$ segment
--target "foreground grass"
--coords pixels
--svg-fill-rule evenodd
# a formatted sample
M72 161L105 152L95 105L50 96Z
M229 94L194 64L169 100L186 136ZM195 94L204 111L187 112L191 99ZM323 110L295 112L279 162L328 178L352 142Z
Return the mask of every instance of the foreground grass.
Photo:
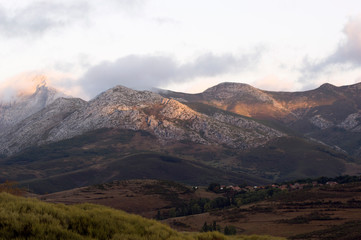
M180 233L154 220L150 220L136 215L128 214L124 212L99 205L87 204L68 206L61 204L55 204L45 203L38 200L18 197L5 193L0 193L0 239L97 239L152 240L168 239L173 240L181 239L188 240L221 240L234 239L253 240L280 239L266 236L249 236L227 237L217 232L199 233Z

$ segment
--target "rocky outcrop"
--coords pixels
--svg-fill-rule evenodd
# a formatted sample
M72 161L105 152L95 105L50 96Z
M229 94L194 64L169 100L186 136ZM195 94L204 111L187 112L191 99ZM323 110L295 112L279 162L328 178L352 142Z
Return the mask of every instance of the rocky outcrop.
M313 117L309 119L312 124L317 127L321 129L326 129L335 125L331 122L325 119L319 115L317 115L313 116Z
M361 112L356 112L358 113L353 113L347 116L346 119L339 124L337 126L346 130L349 130L355 132L361 132Z
M254 147L264 143L273 138L281 136L281 133L250 120L238 120L250 123L242 125L233 125L229 122L219 120L215 118L196 112L185 105L173 99L165 98L155 93L146 91L137 91L123 87L118 86L103 93L93 100L84 108L76 112L66 119L49 133L49 137L48 141L57 141L79 135L91 130L102 128L117 128L148 131L152 133L162 142L185 140L205 144L224 144L230 147L236 147L244 149ZM259 132L257 127L263 128L263 134Z

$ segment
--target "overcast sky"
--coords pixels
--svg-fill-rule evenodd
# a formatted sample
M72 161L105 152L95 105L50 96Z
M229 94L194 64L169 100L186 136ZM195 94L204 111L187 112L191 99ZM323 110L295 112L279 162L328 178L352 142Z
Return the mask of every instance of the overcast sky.
M88 99L105 90L116 85L122 85L136 89L147 89L155 87L187 92L199 92L218 83L227 81L247 83L262 89L281 91L295 91L312 89L326 82L336 85L352 84L361 81L361 2L356 0L190 0L44 0L0 0L0 94L7 94L14 89L28 88L32 79L39 74L46 75L50 84L65 90L70 94Z

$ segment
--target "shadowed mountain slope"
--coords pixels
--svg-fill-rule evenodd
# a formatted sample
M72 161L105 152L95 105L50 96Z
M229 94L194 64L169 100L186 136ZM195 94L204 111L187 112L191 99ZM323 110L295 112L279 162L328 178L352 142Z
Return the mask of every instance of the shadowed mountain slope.
M137 179L160 179L177 181L192 185L207 185L215 181L227 184L242 184L257 185L302 177L315 177L323 175L334 176L346 173L351 169L358 171L357 165L352 158L329 149L325 146L293 137L285 137L248 151L242 151L222 146L207 145L188 142L180 142L164 145L158 144L156 136L144 131L139 131L116 129L100 129L73 138L53 143L31 148L10 157L0 159L0 181L14 180L33 191L38 193L53 192L116 180Z

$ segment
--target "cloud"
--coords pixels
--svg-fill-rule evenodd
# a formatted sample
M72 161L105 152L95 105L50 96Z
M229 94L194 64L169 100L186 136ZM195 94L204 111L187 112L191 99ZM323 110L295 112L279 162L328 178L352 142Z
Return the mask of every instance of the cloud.
M38 86L42 86L45 85L49 87L53 87L68 96L83 97L81 89L74 84L74 78L67 74L61 72L51 71L30 71L28 72L24 72L10 78L3 82L0 82L0 103L6 103L15 101L19 96L25 96L33 94L36 90Z
M361 67L361 16L357 16L349 19L349 20L344 27L343 31L345 38L341 41L339 43L337 47L333 53L325 58L319 61L313 61L306 57L305 56L304 62L303 71L309 74L316 74L327 71L333 67L343 67L344 69L348 69L357 67Z
M215 55L210 53L199 56L193 62L181 64L169 56L148 56L132 55L121 58L113 62L104 62L90 68L78 82L87 94L92 97L101 92L116 85L123 85L130 88L141 90L164 86L171 83L177 83L186 82L198 77L211 77L232 72L242 71L255 66L261 54L260 49L252 53L239 56L235 56L231 54Z
M0 101L3 102L11 102L15 100L18 96L29 95L35 92L37 86L46 84L45 76L38 74L34 72L29 72L27 73L23 73L13 77L4 82L3 81L0 85Z
M66 1L61 2L51 1L33 1L29 4L12 10L0 6L0 34L9 37L22 37L28 35L39 35L51 29L65 26L74 23L74 21L86 19L87 14L89 10L89 5L84 1L76 3L66 3Z
M307 56L304 58L302 66L300 69L300 76L298 80L303 86L302 90L313 89L326 81L330 82L330 77L340 72L349 72L361 67L361 16L350 18L343 28L344 39L341 40L333 53L320 60L315 60L311 59Z
M9 37L39 36L50 30L61 28L80 22L84 22L88 24L90 22L95 22L97 18L102 17L102 14L106 15L113 14L126 13L132 16L141 9L145 4L145 0L109 0L105 1L97 0L79 0L75 1L67 0L54 0L50 1L42 0L29 0L25 1L20 1L16 4L11 4L6 7L6 4L0 4L0 35Z
M345 63L350 63L360 67L361 63L361 15L355 18L351 18L345 26L342 32L346 35L346 39L340 43L337 49L334 54L327 58L325 62L326 64Z
M260 54L260 52L250 54L237 57L231 54L226 54L218 56L210 53L201 56L197 58L194 62L183 65L179 67L178 76L177 80L183 81L185 79L191 79L195 77L202 76L206 77L219 75L225 73L235 71L243 70L250 67L258 61Z

